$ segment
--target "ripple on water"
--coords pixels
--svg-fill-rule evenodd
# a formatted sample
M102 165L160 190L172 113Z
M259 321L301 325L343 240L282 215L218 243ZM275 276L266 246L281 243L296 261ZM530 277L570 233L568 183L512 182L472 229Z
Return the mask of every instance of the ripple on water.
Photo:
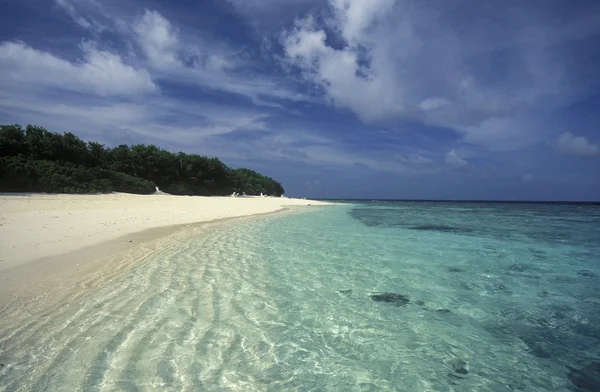
M599 249L590 247L594 225L587 225L578 246L575 223L580 218L561 215L560 226L552 233L554 211L505 206L461 207L384 204L375 206L340 206L299 214L242 221L178 240L161 248L123 274L97 282L86 294L75 297L68 303L36 315L19 314L0 334L0 390L83 390L87 391L204 390L404 390L466 390L489 391L507 389L534 391L595 390L598 379L599 303L593 286L600 272L589 257Z

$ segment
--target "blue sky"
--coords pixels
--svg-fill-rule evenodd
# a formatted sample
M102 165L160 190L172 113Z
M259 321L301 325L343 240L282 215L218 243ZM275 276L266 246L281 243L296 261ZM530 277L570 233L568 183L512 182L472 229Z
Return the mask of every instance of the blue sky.
M0 123L36 124L58 132L71 131L86 140L96 140L111 146L126 143L153 143L167 149L216 156L232 167L250 167L281 181L289 195L327 198L510 199L543 200L600 200L600 2L593 0L466 1L460 0L214 0L196 1L4 0L0 6Z

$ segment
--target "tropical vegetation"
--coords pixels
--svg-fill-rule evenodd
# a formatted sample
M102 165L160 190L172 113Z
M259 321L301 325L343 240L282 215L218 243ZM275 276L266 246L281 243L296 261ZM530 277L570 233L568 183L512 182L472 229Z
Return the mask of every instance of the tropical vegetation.
M279 182L248 169L231 169L218 159L196 154L173 153L153 145L136 144L131 146L125 145L110 148L96 142L86 142L72 133L53 133L41 127L29 125L24 129L19 125L1 125L0 130L0 192L92 193L123 192L141 194L155 193L155 186L167 193L178 195L228 195L234 193L253 195L261 194L279 196L285 191Z

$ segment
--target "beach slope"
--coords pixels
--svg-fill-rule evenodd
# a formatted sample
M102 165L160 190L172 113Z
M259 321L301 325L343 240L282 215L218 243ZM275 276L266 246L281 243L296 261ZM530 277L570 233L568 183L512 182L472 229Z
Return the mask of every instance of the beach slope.
M150 229L218 220L222 219L268 213L281 210L288 206L322 205L326 203L301 199L258 197L215 197L152 195L115 194L91 195L42 194L10 195L0 195L0 272L18 267L38 259L65 254L131 234Z

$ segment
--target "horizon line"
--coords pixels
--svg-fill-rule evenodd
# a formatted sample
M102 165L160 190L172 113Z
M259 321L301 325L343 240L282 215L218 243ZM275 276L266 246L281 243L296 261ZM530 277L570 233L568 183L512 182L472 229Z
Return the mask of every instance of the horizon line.
M383 201L406 202L426 202L469 203L513 203L536 204L596 204L600 205L600 200L596 201L590 200L496 200L488 199L490 200L482 199L394 199L384 198L380 199L374 198L313 198L316 200L331 201L335 200L340 201Z

